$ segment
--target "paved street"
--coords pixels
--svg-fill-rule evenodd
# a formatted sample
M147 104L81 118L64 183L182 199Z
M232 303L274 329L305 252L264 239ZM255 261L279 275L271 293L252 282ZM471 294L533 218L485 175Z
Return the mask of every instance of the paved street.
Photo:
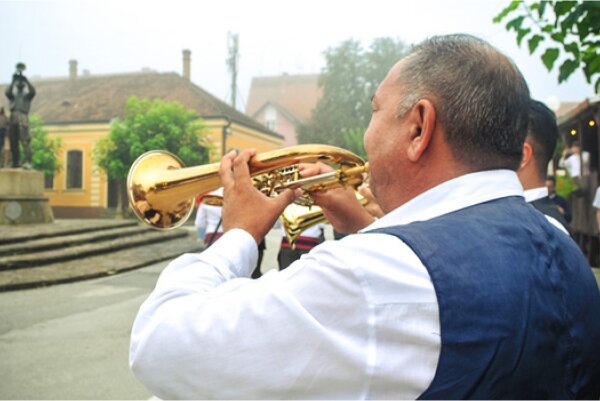
M99 279L35 289L0 293L0 378L0 399L147 399L153 396L132 376L128 366L128 353L130 329L137 310L153 287L160 272L165 266L166 262L133 271ZM274 230L268 236L263 272L275 267L280 232Z
M140 305L154 286L160 272L168 262L164 262L129 272L103 278L34 289L0 293L0 399L148 399L153 396L132 376L128 366L128 350L131 325ZM267 238L267 248L263 265L263 272L275 268L280 232L274 229ZM327 231L326 237L331 239L331 232Z
M0 322L0 375L2 382L0 389L0 399L147 399L152 395L135 380L128 367L127 356L130 330L136 311L154 284L158 274L166 263L161 263L150 267L106 278L23 291L0 293L0 309L3 317Z

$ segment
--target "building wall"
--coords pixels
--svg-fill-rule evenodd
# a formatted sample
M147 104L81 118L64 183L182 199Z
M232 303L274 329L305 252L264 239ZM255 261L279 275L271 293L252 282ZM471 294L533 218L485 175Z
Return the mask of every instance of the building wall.
M103 124L82 124L45 126L51 138L62 137L62 145L60 153L62 168L54 177L53 188L45 190L45 195L48 196L51 206L105 208L107 200L107 183L106 176L93 161L93 149L98 140L108 134L110 126L107 122ZM82 189L67 189L67 156L68 152L75 150L82 151Z
M110 132L110 123L104 123L88 124L50 125L45 126L51 138L62 137L62 147L60 153L62 170L54 175L53 188L45 191L56 217L60 218L71 217L100 217L108 204L108 180L106 175L96 164L93 159L93 150L96 143ZM281 147L283 140L233 122L229 125L231 134L227 136L226 143L227 149L234 147L241 149L248 148L254 148L259 152L276 149ZM82 189L67 189L67 153L72 150L82 151ZM205 120L206 133L212 142L211 163L221 160L222 138L223 126L227 124L227 120L223 119Z
M284 138L283 146L287 147L289 146L293 146L298 144L296 128L295 124L284 116L282 113L277 113L275 119L275 123L272 129L283 136ZM266 117L267 108L265 108L254 118L258 121L263 125L268 126L267 121L267 115Z
M221 118L216 119L205 119L204 121L208 135L211 139L213 145L211 153L211 162L218 162L226 151L233 148L241 149L252 148L256 149L259 153L280 148L283 146L284 138L275 137L237 123ZM229 127L225 140L223 144L223 127Z

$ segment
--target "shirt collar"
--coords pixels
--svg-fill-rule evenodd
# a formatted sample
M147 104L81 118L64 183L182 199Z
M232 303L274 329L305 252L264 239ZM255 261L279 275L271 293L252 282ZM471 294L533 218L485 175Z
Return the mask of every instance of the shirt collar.
M421 194L372 223L361 231L365 231L390 226L410 223L416 221L424 221L461 209L477 204L500 198L512 196L523 196L523 190L516 173L510 170L490 170L463 175L443 183Z
M548 196L548 191L547 187L537 187L539 188L535 188L529 189L524 191L524 195L526 202L530 203L538 199L544 198L544 197Z

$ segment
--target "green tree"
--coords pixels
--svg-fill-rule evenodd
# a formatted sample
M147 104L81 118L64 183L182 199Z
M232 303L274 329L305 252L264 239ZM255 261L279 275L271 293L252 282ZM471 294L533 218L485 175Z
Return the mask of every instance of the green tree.
M596 93L600 93L600 57L599 53L600 45L600 2L594 1L566 1L551 0L530 2L520 1L513 1L493 19L493 23L500 23L511 14L512 18L506 25L506 31L514 30L517 35L516 39L519 46L526 40L531 55L543 44L545 49L541 55L541 59L546 68L551 71L562 54L562 61L558 69L558 82L561 83L567 80L577 69L581 68L588 83L593 84Z
M50 138L47 131L43 126L43 120L37 115L32 115L29 120L29 127L31 135L32 168L42 172L46 175L52 176L62 168L58 154L62 145L61 138ZM21 154L24 154L22 147L21 148Z
M132 164L139 156L150 150L166 150L177 155L187 165L205 164L208 160L211 146L204 131L204 125L202 121L193 111L187 110L178 102L166 102L159 99L139 99L132 96L125 105L125 114L123 119L113 122L109 135L98 142L94 149L96 162L107 174L110 178L117 179L122 186ZM122 211L123 199L120 199L121 190L119 190L119 204L117 208L117 216Z
M343 148L348 150L352 152L366 160L367 157L363 142L364 133L365 129L355 129L349 128L343 130L342 133Z
M406 45L397 39L387 38L379 38L374 40L367 50L363 49L359 42L351 39L343 42L337 47L327 49L324 53L326 61L326 65L321 74L319 84L323 91L323 95L316 106L311 119L307 124L298 127L299 137L299 143L324 143L343 147L363 155L362 138L370 119L371 113L371 98L380 82L384 79L387 72L406 52Z

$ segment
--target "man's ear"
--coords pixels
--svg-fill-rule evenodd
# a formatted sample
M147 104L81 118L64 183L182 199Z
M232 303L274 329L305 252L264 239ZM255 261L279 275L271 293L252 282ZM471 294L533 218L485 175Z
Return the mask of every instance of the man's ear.
M519 170L521 170L527 166L529 164L530 164L533 158L533 149L530 143L526 141L523 146L523 156L519 166Z
M419 160L428 147L433 136L436 124L436 110L432 102L426 99L421 99L411 109L408 114L411 132L410 130L409 137L410 143L407 151L408 159L414 162Z

